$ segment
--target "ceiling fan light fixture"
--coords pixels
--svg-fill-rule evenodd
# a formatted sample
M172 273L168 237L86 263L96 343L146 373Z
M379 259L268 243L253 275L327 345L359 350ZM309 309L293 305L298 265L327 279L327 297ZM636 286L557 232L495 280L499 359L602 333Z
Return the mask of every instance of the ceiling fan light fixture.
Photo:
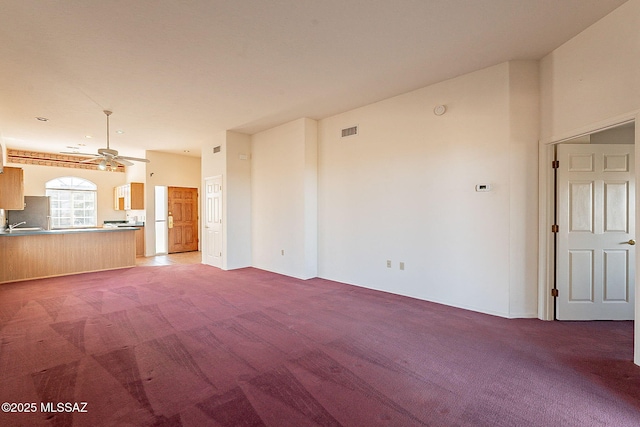
M106 170L107 167L106 160L103 159L98 165L98 169L102 170L102 171Z

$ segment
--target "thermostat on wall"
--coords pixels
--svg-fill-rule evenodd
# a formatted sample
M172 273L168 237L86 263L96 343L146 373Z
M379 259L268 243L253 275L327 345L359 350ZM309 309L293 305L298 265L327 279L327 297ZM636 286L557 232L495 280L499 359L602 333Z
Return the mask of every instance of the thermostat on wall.
M491 191L492 187L491 184L477 184L475 187L476 192L486 192Z

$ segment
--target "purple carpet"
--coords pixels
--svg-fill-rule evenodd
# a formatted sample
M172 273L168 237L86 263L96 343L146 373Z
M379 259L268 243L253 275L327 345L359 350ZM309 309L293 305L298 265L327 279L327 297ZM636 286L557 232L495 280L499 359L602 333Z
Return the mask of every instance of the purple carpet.
M0 402L7 402L0 414L0 426L535 426L640 426L640 368L633 364L633 322L547 322L531 319L509 320L319 279L303 281L251 268L227 272L199 264L135 268L2 285L0 289Z

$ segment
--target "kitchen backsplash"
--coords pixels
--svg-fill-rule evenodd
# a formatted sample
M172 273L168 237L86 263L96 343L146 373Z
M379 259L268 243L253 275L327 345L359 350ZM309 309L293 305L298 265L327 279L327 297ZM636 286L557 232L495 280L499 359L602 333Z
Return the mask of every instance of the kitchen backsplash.
M25 206L24 210L7 210L7 217L10 224L16 224L24 221L26 223L21 227L39 227L43 229L50 229L49 220L50 211L49 196L24 196Z

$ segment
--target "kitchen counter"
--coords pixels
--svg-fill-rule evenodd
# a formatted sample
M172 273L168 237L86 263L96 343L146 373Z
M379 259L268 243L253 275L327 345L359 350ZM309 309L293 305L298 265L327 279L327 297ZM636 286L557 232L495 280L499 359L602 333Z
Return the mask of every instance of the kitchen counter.
M106 220L103 224L104 227L131 227L129 226L138 227L142 227L146 224L143 221L133 222L121 220Z
M131 226L119 226L117 227L108 227L100 228L102 227L88 228L62 229L44 230L21 230L21 228L16 228L11 231L6 230L4 231L0 231L0 237L5 236L25 236L29 235L52 234L72 234L76 233L99 232L111 232L118 231L137 230L139 227Z
M131 267L135 266L136 250L135 227L119 227L115 228L98 228L22 231L0 233L0 257L2 264L0 271L0 283L14 282L33 279Z

